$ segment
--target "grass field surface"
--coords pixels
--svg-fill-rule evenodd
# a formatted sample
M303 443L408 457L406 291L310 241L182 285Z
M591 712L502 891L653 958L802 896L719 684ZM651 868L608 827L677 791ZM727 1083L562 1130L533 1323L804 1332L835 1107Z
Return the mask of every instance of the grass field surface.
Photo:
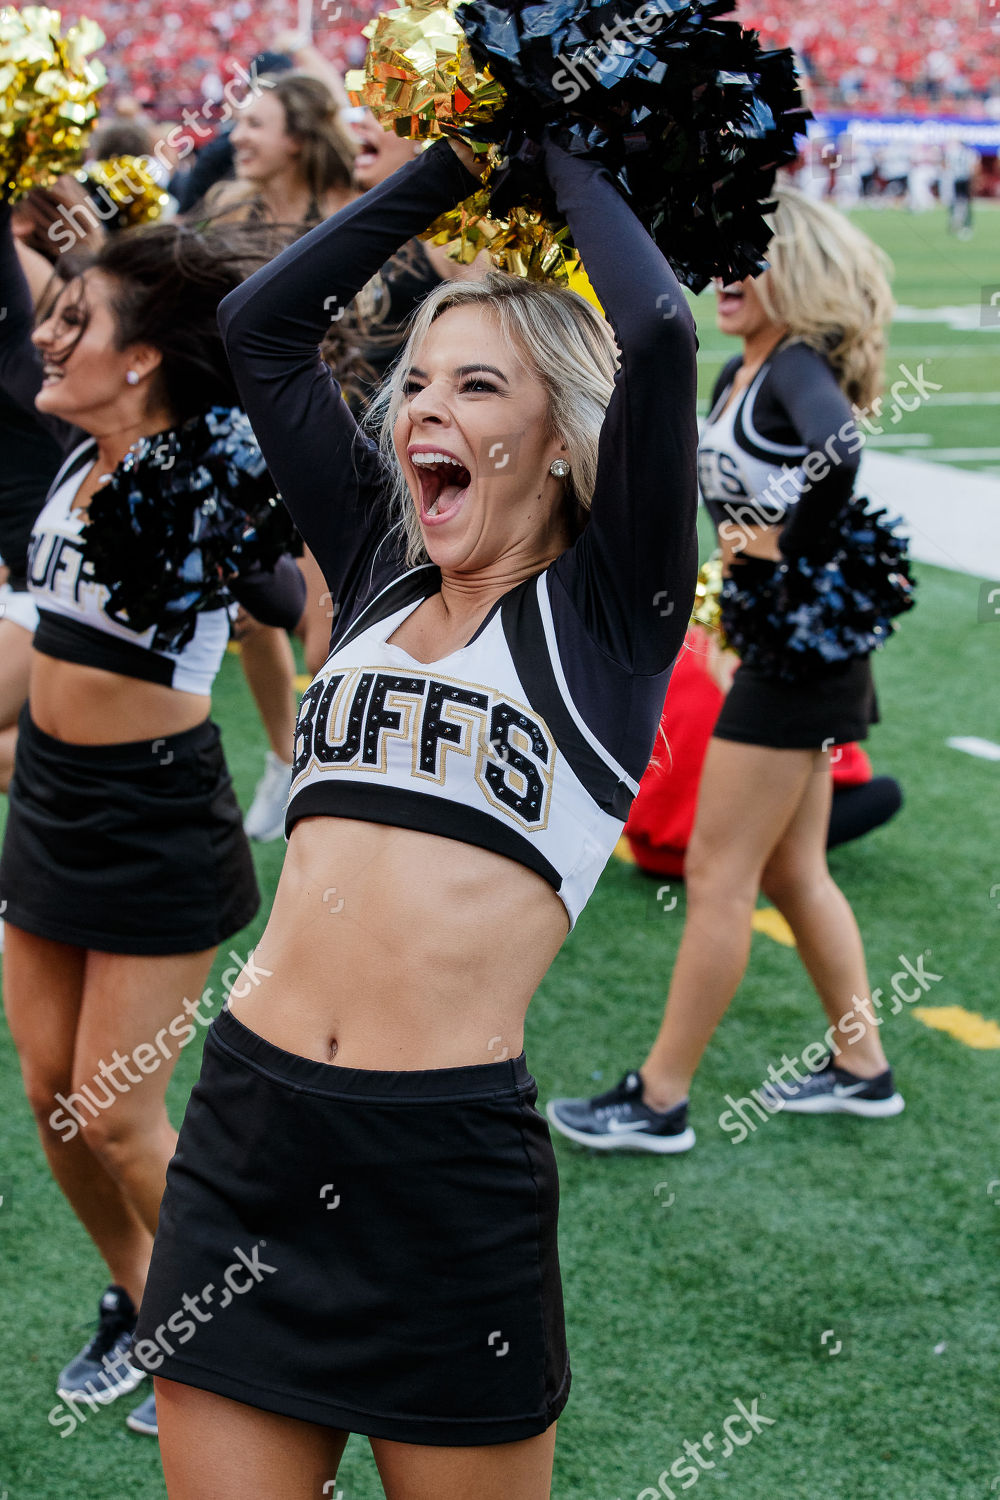
M876 664L882 717L868 744L876 768L901 780L907 802L895 821L830 860L864 931L872 984L887 986L906 961L940 977L885 1022L883 1037L908 1109L892 1121L777 1116L737 1143L719 1125L720 1112L764 1080L768 1064L823 1037L822 1013L793 950L758 933L747 976L703 1063L691 1104L698 1145L686 1158L595 1157L559 1139L562 1260L575 1388L559 1429L554 1500L648 1500L656 1494L763 1500L985 1500L1000 1488L996 1379L1000 1353L996 1292L1000 1224L999 1051L927 1025L919 1007L1000 1020L1000 764L961 754L944 743L953 734L1000 741L999 626L977 620L978 580L920 566L919 603ZM89 1335L106 1272L48 1174L23 1095L7 1030L0 1032L0 1244L3 1389L0 1398L0 1494L10 1500L158 1500L165 1494L155 1442L124 1429L129 1396L65 1434L50 1421L57 1370ZM526 1049L543 1098L605 1088L642 1058L660 1012L684 917L683 888L674 907L627 864L614 860L530 1008ZM898 302L916 308L980 306L983 288L1000 281L1000 213L980 212L972 242L947 239L942 216L866 212L857 218L894 256ZM896 324L889 361L923 362L946 395L996 392L1000 328L961 330L944 320ZM235 656L225 659L215 706L242 805L247 806L266 746ZM898 424L898 438L929 434L926 451L1000 447L995 407L931 402ZM374 1500L382 1493L365 1442L352 1439L334 1493L342 1500ZM262 929L285 846L254 848L265 904L254 924L227 946L243 957ZM729 348L713 328L709 297L698 299L705 390ZM723 1425L741 1404L767 1423L723 1458ZM168 1098L178 1123L200 1061L193 1046L183 1053ZM220 953L211 978L217 1008L228 953Z

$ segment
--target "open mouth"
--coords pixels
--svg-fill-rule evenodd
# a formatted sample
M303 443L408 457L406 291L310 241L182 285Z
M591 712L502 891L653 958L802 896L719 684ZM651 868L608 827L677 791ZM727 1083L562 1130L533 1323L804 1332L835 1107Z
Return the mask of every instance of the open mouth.
M745 292L737 285L717 287L717 311L723 315L739 311L745 299Z
M460 507L466 496L471 480L469 469L453 456L437 451L410 451L408 456L416 472L420 488L420 518L422 523L436 524L449 519Z
M64 378L64 372L60 367L47 364L43 365L43 379L42 384L43 388L53 385Z

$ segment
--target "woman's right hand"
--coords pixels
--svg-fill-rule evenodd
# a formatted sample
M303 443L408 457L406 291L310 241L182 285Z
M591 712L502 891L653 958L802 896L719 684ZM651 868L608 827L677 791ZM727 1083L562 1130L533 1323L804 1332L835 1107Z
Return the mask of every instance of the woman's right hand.
M446 138L449 144L462 163L471 174L482 180L488 165L487 155L485 153L477 155L466 142L449 134Z

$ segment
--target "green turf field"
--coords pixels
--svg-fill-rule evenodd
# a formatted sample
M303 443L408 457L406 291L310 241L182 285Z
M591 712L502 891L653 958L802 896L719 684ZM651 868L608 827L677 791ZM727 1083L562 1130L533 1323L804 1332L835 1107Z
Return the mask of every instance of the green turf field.
M834 1117L770 1119L738 1146L717 1124L727 1100L760 1085L768 1064L821 1038L825 1025L793 951L757 934L748 975L704 1062L692 1104L699 1145L687 1158L593 1157L560 1140L562 1257L575 1388L560 1429L553 1494L557 1500L645 1500L670 1492L762 1500L985 1500L1000 1488L996 1377L1000 1353L996 1293L1000 1228L999 1049L975 1048L920 1023L909 1004L885 1022L884 1041L909 1104L902 1117L879 1124ZM900 778L908 801L894 823L832 857L833 871L854 904L867 944L872 984L886 986L904 956L939 975L922 1003L1000 1018L997 976L1000 935L1000 766L946 748L950 733L1000 740L997 670L1000 624L978 623L978 580L922 566L919 603L877 665L883 720L868 743L877 768ZM56 1372L89 1334L105 1271L48 1175L22 1095L13 1050L5 1030L0 1035L2 1361L0 1500L154 1500L165 1495L154 1442L124 1429L131 1397L93 1415L69 1435L50 1423ZM607 1086L641 1058L657 1021L683 920L683 895L675 907L628 866L614 860L530 1009L526 1049L543 1097ZM863 221L896 258L898 301L913 306L979 304L981 287L1000 281L1000 213L981 213L971 243L947 240L940 215L866 214ZM997 390L1000 330L963 332L938 324L901 323L894 332L892 359L927 361L950 393ZM246 805L265 749L236 658L226 658L215 705L241 799ZM931 406L898 424L946 449L999 444L993 407ZM710 1431L718 1454L724 1419L753 1401L771 1424L713 1468L667 1470ZM340 1500L375 1500L381 1493L365 1443L351 1440L338 1482ZM178 1122L199 1064L193 1047L183 1054L169 1096ZM700 302L706 382L727 350L712 327L708 299ZM284 845L257 848L258 873L269 905ZM261 929L265 913L230 945L243 956ZM217 994L229 956L220 956L210 981Z

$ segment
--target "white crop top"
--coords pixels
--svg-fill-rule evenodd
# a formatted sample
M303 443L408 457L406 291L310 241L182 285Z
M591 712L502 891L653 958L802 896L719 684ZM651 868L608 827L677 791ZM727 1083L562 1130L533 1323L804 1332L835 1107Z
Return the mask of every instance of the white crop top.
M155 625L140 633L130 628L126 620L108 612L109 590L93 578L92 565L84 558L79 542L84 523L81 515L73 510L74 499L95 462L96 446L90 438L69 455L54 483L50 496L34 524L28 551L28 588L39 609L39 625L33 645L43 654L162 684L181 691L209 696L229 638L229 618L225 605L197 614L193 638L177 652L154 649Z
M559 660L544 573L508 593L469 644L433 663L421 663L387 640L425 597L436 570L423 567L397 578L364 609L302 697L298 722L286 828L305 815L335 815L414 828L491 849L532 868L555 887L574 925L619 837L636 784L597 741L572 703Z
M732 382L725 388L703 425L698 449L698 477L702 497L717 529L727 520L769 526L782 522L797 502L806 479L798 466L810 450L804 444L783 444L761 434L754 422L757 395L770 369L766 362L745 392L731 401L718 416L715 412L729 400Z

